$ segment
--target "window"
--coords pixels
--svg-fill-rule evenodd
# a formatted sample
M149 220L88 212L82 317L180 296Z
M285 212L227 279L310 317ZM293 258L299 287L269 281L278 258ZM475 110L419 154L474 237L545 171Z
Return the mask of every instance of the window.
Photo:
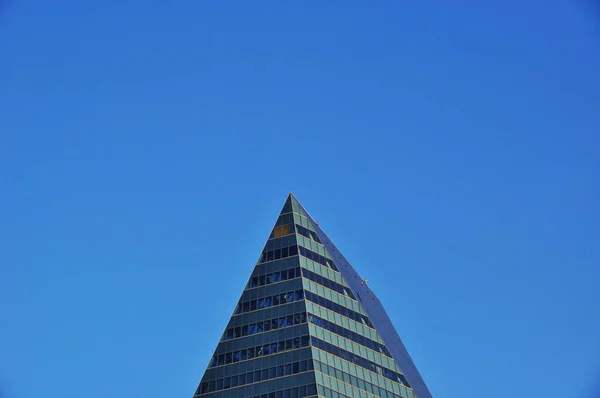
M274 228L274 238L278 238L290 234L290 226L291 225L287 224L285 225L284 225L277 227Z
M403 384L407 387L412 388L404 376L389 369L387 369L375 363L353 353L326 342L316 337L312 337L313 346L319 349L334 355L335 356L343 359L370 371L378 374L396 382ZM370 384L366 383L367 389L372 388ZM329 374L331 375L337 377L334 372Z

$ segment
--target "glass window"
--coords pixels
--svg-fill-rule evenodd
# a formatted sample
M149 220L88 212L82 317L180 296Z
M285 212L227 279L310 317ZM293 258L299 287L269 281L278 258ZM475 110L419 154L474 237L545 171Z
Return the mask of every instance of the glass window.
M306 386L301 386L298 388L299 396L301 397L305 397L307 396L307 390ZM316 395L316 391L311 394L308 394L309 395Z
M289 251L289 256L293 256L298 254L298 247L294 245L295 246L290 246Z
M274 235L273 233L274 238L278 238L289 234L290 232L290 226L291 225L288 224L284 225L277 227L274 228Z
M307 366L306 362L308 361L300 361L299 364L299 372L304 372L307 370Z

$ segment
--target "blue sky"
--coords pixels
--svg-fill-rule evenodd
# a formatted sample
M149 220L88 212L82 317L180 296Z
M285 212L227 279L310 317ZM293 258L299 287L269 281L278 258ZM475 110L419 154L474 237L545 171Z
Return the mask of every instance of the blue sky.
M283 2L35 1L9 0L0 9L0 397L9 398L191 397L288 192L292 190L380 297L434 396L441 398L591 397L600 373L600 184L600 73L600 8L576 1L439 2Z

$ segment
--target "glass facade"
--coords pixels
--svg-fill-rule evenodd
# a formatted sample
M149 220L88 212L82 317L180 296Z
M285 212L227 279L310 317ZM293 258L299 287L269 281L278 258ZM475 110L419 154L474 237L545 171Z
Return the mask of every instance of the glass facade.
M347 397L428 398L432 397L378 299L320 227L291 193L287 199L218 345L194 394L194 398L295 398L314 397L343 398Z

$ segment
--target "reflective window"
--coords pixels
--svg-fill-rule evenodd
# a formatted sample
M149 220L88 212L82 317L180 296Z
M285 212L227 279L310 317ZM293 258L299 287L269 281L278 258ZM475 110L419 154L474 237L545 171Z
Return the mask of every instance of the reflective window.
M366 381L358 379L358 378L340 370L319 361L315 361L314 363L316 370L330 376L342 381L355 387L361 390L367 391L371 392L375 390L376 386ZM385 396L395 398L405 398L400 395L396 394L389 391L383 390L379 387L381 396Z
M406 379L404 375L383 367L373 362L359 356L313 336L311 340L313 346L324 351L346 360L366 369L384 376L384 377L402 384L410 388L412 388Z
M279 259L290 257L298 254L298 248L296 244L292 246L286 247L286 250L280 249L267 250L267 249L264 250L258 263L263 263Z
M238 304L234 313L237 315L238 314L249 312L257 309L264 308L281 305L295 301L302 300L304 297L304 293L302 289L300 289L295 291L284 293L268 297L263 299L253 300L243 302ZM264 307L260 307L261 304Z
M362 323L371 328L374 328L371 322L366 316L359 313L341 305L333 302L318 295L309 291L305 292L306 299L312 302L351 319Z
M308 335L304 336L265 344L260 346L254 347L254 353L255 357L270 355L282 351L282 346L284 351L308 346L310 339ZM233 363L252 358L248 358L248 353L251 348L249 349L239 350L223 354L214 355L209 367L222 366L220 365Z
M300 225L296 224L296 231L303 236L308 238L320 244L322 243L318 237L316 233Z
M347 296L354 300L356 300L355 296L349 288L342 285L338 283L324 277L305 268L302 268L302 275L307 278L330 289Z
M335 265L333 261L319 254L305 248L299 245L298 249L301 255L313 261L317 262L334 270L335 271L339 272L339 269Z
M308 321L331 332L346 338L380 353L389 357L393 358L386 346L363 336L357 333L333 323L318 317L312 314L308 314Z
M228 398L303 398L312 397L317 395L317 387L313 380L310 384L296 385L290 386L285 384L279 387L285 387L284 389L276 390L273 381L266 383L255 384L254 386L239 387L230 390L232 395L224 395ZM223 398L223 393L212 394L214 390L210 390L210 392L205 392L214 398ZM290 383L298 384L297 376L290 378ZM339 394L337 395L327 395L327 397L344 398L344 395ZM201 388L198 388L197 396L204 393L201 392ZM268 392L259 393L262 391L270 391ZM321 386L319 386L319 390L321 390Z
M293 315L289 315L252 323L251 324L233 328L228 328L224 334L222 341L230 340L234 338L243 337L281 328L298 325L307 322L306 312L302 311ZM260 299L259 304L260 306Z
M296 266L298 267L283 270L272 273L267 274L253 277L248 281L247 288L251 289L254 288L279 282L300 277L300 266Z

